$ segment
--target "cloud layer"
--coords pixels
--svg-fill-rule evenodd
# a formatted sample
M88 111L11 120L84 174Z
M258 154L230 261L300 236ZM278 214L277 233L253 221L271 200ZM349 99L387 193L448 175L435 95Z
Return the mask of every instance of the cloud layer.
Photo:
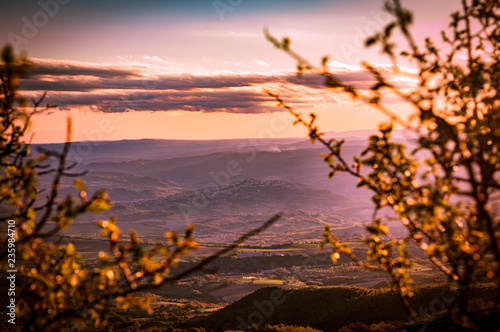
M194 75L190 74L171 74L166 70L161 72L153 71L146 65L97 65L79 62L35 59L35 67L29 78L21 81L20 86L23 93L32 96L40 95L45 90L48 95L46 102L57 105L61 110L78 109L89 109L100 112L151 111L176 111L249 113L261 113L278 111L273 100L262 89L267 88L278 93L295 107L317 105L321 103L347 102L348 98L343 94L324 90L324 78L316 74L310 73L298 76L293 72L276 72L272 74L254 73L218 73ZM334 71L339 79L360 89L368 89L375 83L372 75L358 67L342 67Z

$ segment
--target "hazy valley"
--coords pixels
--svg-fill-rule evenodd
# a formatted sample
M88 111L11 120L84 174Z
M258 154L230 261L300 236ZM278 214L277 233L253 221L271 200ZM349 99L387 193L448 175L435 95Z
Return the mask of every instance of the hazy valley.
M201 249L183 257L173 273L185 270L203 258L230 243L246 232L258 227L276 212L284 216L265 232L249 239L244 245L213 263L204 270L176 284L152 291L155 316L139 313L119 313L112 325L135 324L140 316L141 327L196 326L234 326L242 320L227 322L226 312L252 312L254 306L250 300L254 297L264 302L270 291L251 293L273 285L287 291L300 290L306 293L290 293L290 296L320 296L318 292L359 292L354 288L334 288L341 286L354 286L388 291L388 275L365 271L343 256L337 265L332 263L328 249L318 249L324 225L329 225L335 235L350 245L356 255L366 258L366 248L361 242L372 216L373 210L369 191L356 187L356 180L347 174L337 174L332 180L328 180L329 169L321 157L322 147L300 139L264 140L179 141L153 140L103 142L78 142L73 145L69 160L79 162L72 172L87 172L81 177L90 193L100 189L106 190L114 204L111 210L99 215L88 215L75 221L64 234L64 243L71 241L82 254L81 263L90 267L98 264L97 254L101 251L109 252L107 241L100 235L94 219L116 216L125 241L129 230L136 230L142 242L150 246L164 242L164 233L168 231L182 232L189 223L195 224L195 239L201 244ZM410 248L416 259L413 271L414 280L419 284L445 281L418 248ZM367 142L355 133L348 138L342 151L347 161L362 151ZM302 320L303 324L328 331L329 312L322 320ZM74 178L64 178L60 195L79 195L73 187ZM404 317L401 306L392 317L372 316L364 321L371 323ZM271 323L297 324L291 314L285 319L278 314L264 321ZM394 236L404 236L406 231L397 227L398 223L389 220ZM289 302L279 310L293 311L296 304ZM43 149L61 150L62 145L43 145ZM389 294L374 297L375 303Z

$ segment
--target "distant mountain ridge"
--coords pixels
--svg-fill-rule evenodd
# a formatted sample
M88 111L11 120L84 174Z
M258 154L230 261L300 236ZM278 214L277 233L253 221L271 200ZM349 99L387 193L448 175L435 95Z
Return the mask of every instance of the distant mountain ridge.
M73 142L69 156L70 160L86 163L93 162L118 161L128 161L140 159L158 159L185 156L190 156L202 153L226 152L251 148L258 151L280 151L304 148L320 148L320 145L312 145L304 134L304 137L281 138L267 138L263 139L257 138L235 139L201 140L152 139L105 141L83 141ZM357 143L362 144L371 135L377 132L377 130L357 130L342 132L326 132L325 137L338 139L342 138L346 139L346 144ZM58 151L62 150L63 143L51 143L47 144L32 144L34 153L40 148ZM407 130L394 130L394 136L399 138L410 137Z
M111 210L103 213L99 218L117 217L124 233L133 228L145 235L154 237L166 230L183 230L187 223L194 223L200 238L209 243L227 243L243 232L258 226L271 215L280 212L285 216L267 232L250 241L270 243L277 243L285 237L288 241L317 239L326 224L333 224L344 233L358 232L373 213L368 191L356 187L357 179L345 173L338 173L331 181L327 180L330 171L320 154L327 149L319 144L313 144L305 138L274 139L250 139L199 141L167 140L131 140L104 142L74 142L68 159L78 162L73 172L88 172L82 178L90 194L103 188L115 204ZM346 161L351 163L353 156L360 154L366 145L366 136L374 132L358 131L351 133L326 133L325 137L344 134L348 138L342 150ZM78 220L78 224L71 228L78 234L94 235L95 229L89 225L97 216L88 216ZM74 186L74 178L64 177L61 186L61 195L79 196ZM35 152L38 147L52 150L62 149L62 144L33 145ZM47 178L42 177L39 182L47 188L51 185Z

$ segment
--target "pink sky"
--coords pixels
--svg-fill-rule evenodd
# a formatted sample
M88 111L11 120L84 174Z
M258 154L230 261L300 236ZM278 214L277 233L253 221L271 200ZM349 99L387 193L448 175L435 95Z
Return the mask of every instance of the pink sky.
M368 88L372 81L357 65L363 60L383 64L388 62L375 49L365 50L361 44L370 32L383 27L389 18L381 10L382 2L373 0L343 1L240 1L230 10L220 11L209 2L194 1L182 3L147 1L140 5L138 1L128 7L92 1L74 1L63 5L53 0L46 0L58 5L57 12L38 28L36 34L27 39L23 32L23 22L33 20L42 7L10 4L2 10L2 31L9 32L0 36L2 44L14 40L17 51L25 50L37 65L32 77L21 84L24 96L37 97L47 90L49 102L57 104L59 108L33 119L34 142L58 142L64 139L65 117L71 116L74 123L73 140L110 140L144 138L204 139L258 137L262 135L278 137L304 136L306 129L292 126L293 118L275 107L275 102L262 91L264 87L280 93L296 109L304 113L315 112L319 117L318 122L323 131L340 131L375 128L385 117L368 106L355 103L341 94L320 89L321 81L309 76L301 82L294 75L295 62L285 54L275 49L264 38L262 31L266 25L276 37L290 36L293 48L316 64L324 54L331 57L331 69L344 80L362 88ZM402 1L415 12L416 20L414 27L416 38L420 40L429 35L439 41L439 30L445 28L450 13L458 7L459 1ZM397 114L408 115L409 107L389 98L388 104ZM402 77L403 87L412 82L407 76Z

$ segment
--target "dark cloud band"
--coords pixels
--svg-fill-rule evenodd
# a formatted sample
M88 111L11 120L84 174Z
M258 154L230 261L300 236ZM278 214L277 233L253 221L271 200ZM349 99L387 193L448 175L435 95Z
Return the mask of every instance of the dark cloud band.
M326 93L322 89L324 85L324 78L318 74L307 73L299 77L294 73L285 73L273 76L260 74L241 74L212 76L174 75L162 75L152 76L143 74L145 67L127 68L108 66L94 66L82 64L52 61L39 61L28 79L24 79L19 83L22 90L33 94L39 91L48 91L47 102L58 105L62 109L81 108L85 107L99 112L124 112L128 110L145 111L174 111L178 110L206 112L257 113L277 111L277 107L271 106L272 100L262 90L257 88L271 85L279 90L289 103L296 105L306 104L312 100L322 99ZM374 84L373 76L365 71L342 71L337 74L338 78L346 83L354 85L360 89L367 89ZM331 97L323 101L334 102Z

